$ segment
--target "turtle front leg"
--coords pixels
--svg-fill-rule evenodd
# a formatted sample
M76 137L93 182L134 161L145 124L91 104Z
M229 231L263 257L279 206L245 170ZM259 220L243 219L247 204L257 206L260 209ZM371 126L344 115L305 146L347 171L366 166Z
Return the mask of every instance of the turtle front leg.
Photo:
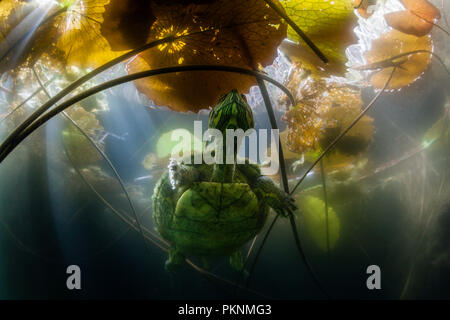
M260 176L256 181L253 190L257 195L259 194L260 198L276 212L281 215L286 216L292 215L297 208L295 201L290 194L287 193L282 190L268 177L264 176Z
M280 189L269 177L261 175L259 167L255 164L251 164L247 162L246 164L238 165L238 169L247 179L252 190L257 196L261 200L273 209L279 214L286 216L291 215L297 208L294 200L291 195Z
M169 257L167 261L165 263L165 270L171 273L175 272L185 261L185 257L184 256L179 250L175 248L171 248L169 251Z
M170 183L171 183L173 189L180 187L190 187L194 182L199 180L200 173L194 166L186 165L175 160L171 159L168 167Z

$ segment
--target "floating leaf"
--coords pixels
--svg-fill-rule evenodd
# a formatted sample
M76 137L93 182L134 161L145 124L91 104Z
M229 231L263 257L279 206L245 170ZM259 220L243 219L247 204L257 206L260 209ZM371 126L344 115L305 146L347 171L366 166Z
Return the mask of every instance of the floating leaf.
M0 24L1 41L0 46L0 72L8 70L25 64L32 65L43 55L69 66L75 66L83 68L96 67L118 56L124 52L113 52L106 39L99 33L103 19L104 7L111 0L66 0L42 2L36 1L27 2L23 1L14 1L14 6L7 0L0 3L0 15L6 17Z
M2 0L0 3L0 41L4 40L11 30L21 22L35 7L27 2L14 0Z
M283 120L287 122L288 126L287 137L287 145L290 150L297 153L301 153L315 147L322 129L322 120L315 111L313 106L306 104L298 104L290 109L283 117Z
M265 5L263 0L240 1L236 0L218 0L211 4L199 5L191 5L153 6L153 12L157 18L149 35L148 42L163 38L171 35L175 36L190 35L177 41L159 46L142 53L128 65L129 72L133 72L177 65L228 65L252 69L271 64L277 53L277 47L286 35L286 27L276 13ZM167 106L178 111L196 111L214 105L220 96L234 88L244 93L256 82L253 77L233 73L196 71L161 75L136 81L137 88L151 99L156 105Z
M310 49L303 45L296 32L290 28L288 30L288 38L300 44L296 45L288 42L283 42L281 49L287 53L293 61L301 61L304 67L316 72L325 71L330 74L343 75L346 70L345 63L347 60L345 54L345 49L352 43L356 42L356 38L353 31L357 21L353 8L351 0L284 0L280 1L289 17L294 21L317 46L330 61L326 65L318 59Z
M418 37L406 34L396 30L393 30L380 36L380 38L373 41L371 50L365 54L366 59L369 64L378 64L383 61L387 62L391 61L391 66L387 65L382 69L371 77L371 84L376 88L380 89L384 86L390 75L394 66L397 66L392 78L387 88L390 89L398 89L408 85L415 81L425 71L431 60L430 53L425 52L412 54L403 57L393 61L389 60L399 55L413 51L420 50L432 51L432 41L430 36Z
M321 250L326 251L327 249L327 222L325 210L325 205L324 201L316 197L310 196L302 196L297 202L301 210L305 228L315 243ZM332 207L328 207L328 230L329 248L331 249L335 247L340 237L340 220L336 213Z
M137 48L145 44L152 25L156 18L153 14L151 6L151 1L145 0L111 0L111 2L105 6L105 11L103 15L104 19L101 28L101 33L108 41L112 49L117 51Z
M431 30L435 21L440 18L440 11L432 4L426 0L401 0L407 11L399 11L385 14L385 18L389 26L402 32L420 37L428 34Z
M34 2L29 3L24 1L4 0L0 2L0 73L7 71L23 63L35 53L30 51L31 44L36 43L36 33L29 34L30 30L36 27L37 20L42 18L45 13L45 8ZM28 40L25 43L24 39Z
M105 6L111 0L71 0L66 12L56 17L54 22L61 34L56 43L57 48L65 53L67 64L85 68L95 68L124 53L119 51L113 52L107 40L101 34L101 26L103 22L103 15L105 11ZM61 2L67 2L67 0Z
M298 153L302 153L319 148L325 149L361 112L362 102L359 91L347 86L343 86L336 83L328 83L324 80L310 77L299 83L293 79L287 84L290 89L292 85L300 87L300 91L295 93L300 102L289 110L283 117L283 120L287 122L288 128L287 144L290 150ZM373 133L373 126L369 117L363 117L360 122L347 133L336 146L336 149L348 154L354 155L364 150L370 141Z

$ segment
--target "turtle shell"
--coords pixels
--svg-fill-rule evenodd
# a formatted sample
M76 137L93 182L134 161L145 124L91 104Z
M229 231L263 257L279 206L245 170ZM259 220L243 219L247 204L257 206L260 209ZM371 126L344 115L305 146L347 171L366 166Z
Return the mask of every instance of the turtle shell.
M154 216L158 231L171 245L175 247L186 256L226 256L237 250L260 231L264 224L268 213L268 207L259 200L247 183L231 183L199 182L177 195L169 201L162 193L161 187L155 189L154 206L155 210ZM161 179L167 179L167 175Z

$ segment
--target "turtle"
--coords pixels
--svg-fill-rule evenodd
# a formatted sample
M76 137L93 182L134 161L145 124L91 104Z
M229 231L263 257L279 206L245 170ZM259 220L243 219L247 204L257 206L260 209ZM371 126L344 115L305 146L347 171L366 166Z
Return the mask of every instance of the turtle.
M270 208L282 216L287 216L293 213L297 208L292 197L281 189L268 177L261 174L260 166L247 160L236 162L238 147L237 143L234 150L234 162L232 163L196 164L192 161L178 160L171 159L167 169L156 184L152 199L154 223L159 234L170 244L169 257L165 264L166 270L174 271L189 257L199 257L206 261L211 257L218 256L229 257L232 269L241 270L244 268L241 253L242 246L259 233L265 224ZM244 95L234 89L222 96L217 104L209 113L208 128L219 130L225 138L227 129L241 129L245 131L254 127L253 113ZM225 141L222 142L225 150ZM191 154L191 160L195 156Z

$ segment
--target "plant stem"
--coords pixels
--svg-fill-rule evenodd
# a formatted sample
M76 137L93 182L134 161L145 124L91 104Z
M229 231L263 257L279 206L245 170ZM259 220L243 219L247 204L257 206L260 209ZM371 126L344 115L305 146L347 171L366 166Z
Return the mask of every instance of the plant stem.
M100 73L117 64L136 55L136 54L153 47L166 43L174 41L185 36L177 37L169 36L149 43L140 48L133 50L118 57L97 68L76 80L59 92L40 107L33 113L20 125L7 137L0 147L0 153L2 153L8 144L19 134L41 115L57 102L84 83Z
M326 297L330 297L327 293L316 276L304 252L302 243L298 234L294 216L292 214L288 216L296 245L298 251L304 263L307 270L315 284ZM267 89L263 80L258 78L257 81L263 97L271 125L272 129L278 129L278 126ZM279 139L279 160L281 175L281 181L285 192L289 194L289 188L282 145ZM268 237L278 218L277 214L266 234L262 243L258 250L257 255L252 266L252 270L253 270L259 256ZM247 283L248 286L250 276Z
M429 54L437 60L442 66L447 73L449 75L450 75L450 71L449 70L442 59L435 53L431 51L427 50L414 50L409 52L408 52L397 55L384 60L382 60L366 65L352 67L351 69L358 70L373 70L385 68L386 63L392 63L394 60L402 57L420 53L427 53ZM387 67L392 67L396 65L394 65L390 65Z
M19 109L23 106L25 105L33 98L42 91L43 91L43 87L45 88L46 87L54 81L57 77L58 76L55 76L51 78L51 79L44 83L42 88L40 87L23 101L15 107L2 119L0 119L0 124L8 118Z
M294 98L288 89L278 82L263 74L257 71L237 67L229 66L193 65L195 66L177 66L144 71L129 75L124 76L111 80L87 90L65 101L58 106L54 108L25 128L23 132L16 130L7 138L0 148L0 163L4 160L9 153L13 151L16 146L35 130L54 116L74 104L94 94L117 85L121 84L142 78L164 74L177 72L198 71L216 71L231 72L249 75L266 80L277 86L286 93L292 104L294 104Z
M103 151L83 129L63 110L62 114L65 118L69 120L72 125L79 131L96 150L101 156L107 164L112 171L126 197L132 212L141 236L144 242L145 247L151 257L151 251L149 247L143 232L139 217L129 194L126 188L124 183L114 165ZM51 95L44 86L39 77L34 67L32 69L34 75L43 91L45 92L49 99L51 99Z
M394 66L393 69L388 79L383 87L369 103L366 107L349 126L336 137L332 142L320 155L306 171L297 183L291 192L293 194L306 177L307 175L317 164L341 139L368 111L372 107L379 97L386 89L390 81L391 80L396 69Z
M279 16L283 18L286 22L307 44L314 52L324 63L328 63L328 60L318 47L312 42L309 38L298 26L284 11L271 0L265 0L265 1Z

